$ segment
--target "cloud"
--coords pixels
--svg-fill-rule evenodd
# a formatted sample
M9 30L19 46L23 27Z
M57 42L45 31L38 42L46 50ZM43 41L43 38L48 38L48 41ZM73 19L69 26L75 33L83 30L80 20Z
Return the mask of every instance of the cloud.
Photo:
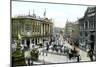
M54 19L54 23L53 21L54 25L54 26L63 28L65 25L67 19L66 18L64 14L65 13L59 12L51 12L47 14L47 17Z
M57 18L61 17L64 17L65 15L61 12L54 12L56 11L47 13L47 16L50 17L59 17Z

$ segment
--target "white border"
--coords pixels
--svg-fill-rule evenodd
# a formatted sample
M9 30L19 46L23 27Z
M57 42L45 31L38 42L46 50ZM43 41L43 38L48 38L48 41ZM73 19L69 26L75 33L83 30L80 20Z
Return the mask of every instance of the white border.
M0 0L0 66L3 67L10 67L10 0ZM99 65L100 49L100 41L99 43L100 38L99 40L100 31L99 28L100 30L99 26L100 28L99 24L100 24L99 20L100 22L99 18L100 20L100 16L99 12L100 14L100 10L98 7L97 12L97 22L96 20L97 28L97 33L96 31L97 35L95 36L99 36L97 38L97 44L96 42L97 46L97 61L95 62L88 62L84 63L86 62L82 63L75 63L61 64L46 65L42 65L34 66L35 67L40 67L38 66L45 67L67 67L65 66L70 67L81 67L79 66L84 67L99 67L96 65ZM37 1L41 1L52 2L67 3L81 4L96 5L96 4L95 0L35 0ZM97 6L99 7L100 6L98 1Z

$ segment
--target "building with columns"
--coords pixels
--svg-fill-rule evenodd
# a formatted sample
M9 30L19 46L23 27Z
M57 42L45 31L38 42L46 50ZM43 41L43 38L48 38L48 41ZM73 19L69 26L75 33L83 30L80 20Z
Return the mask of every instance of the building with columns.
M52 36L53 28L53 24L51 19L45 18L39 18L31 16L18 16L20 17L16 17L12 18L11 27L11 31L12 31L11 35L12 39L12 43L14 41L16 41L20 38L22 44L30 44L34 42L36 44L43 43L44 40L49 40Z
M88 7L84 15L85 16L79 19L80 33L80 41L81 47L82 45L85 50L89 49L93 49L95 52L96 48L96 7L95 6L93 7Z

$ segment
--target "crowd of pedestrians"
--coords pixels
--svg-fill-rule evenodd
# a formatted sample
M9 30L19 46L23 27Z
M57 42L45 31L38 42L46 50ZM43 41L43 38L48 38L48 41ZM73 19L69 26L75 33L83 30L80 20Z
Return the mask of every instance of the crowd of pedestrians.
M80 62L80 55L78 50L77 52L75 45L73 49L68 47L67 48L67 43L65 43L70 41L68 39L58 40L54 40L50 39L52 40L43 41L42 45L43 43L43 47L41 48L46 48L42 50L43 52L43 56L45 51L46 55L47 56L48 56L48 52L49 50L56 51L58 54L58 52L66 54L66 55L69 59L70 61L72 58L76 58L77 62ZM21 44L19 45L23 48L21 48L22 52L24 52L24 56L26 65L29 65L27 66L32 65L34 64L34 61L32 59L31 51L37 46L34 42L30 43L27 42L26 45ZM89 56L91 61L93 61L93 50L89 50L88 52L88 56ZM16 44L17 46L16 42L12 44L12 47L13 51L16 51ZM74 46L72 44L74 43L72 43L71 46ZM41 53L41 51L38 52Z

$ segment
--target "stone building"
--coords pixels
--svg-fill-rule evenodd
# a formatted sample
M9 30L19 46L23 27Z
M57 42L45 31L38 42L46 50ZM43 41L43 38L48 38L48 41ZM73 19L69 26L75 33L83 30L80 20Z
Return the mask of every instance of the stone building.
M77 38L79 34L79 26L78 21L74 22L71 22L67 21L65 26L64 33L64 34L66 37Z
M11 25L12 23L11 28L12 34L11 32L12 42L15 40L16 42L19 38L20 39L22 44L26 44L29 43L29 44L34 42L36 44L43 43L44 40L49 40L52 35L53 28L53 24L51 19L45 18L38 18L31 16L22 16L13 18L12 19Z
M85 50L89 49L93 49L95 52L96 42L96 7L88 7L84 15L85 16L79 19L80 33L80 44Z
M73 27L72 29L73 24L74 23L72 23L68 21L67 20L65 27L64 34L65 36L69 37L73 34L72 33Z
M78 21L72 22L67 21L65 26L64 33L64 38L67 39L68 43L71 43L69 44L74 45L78 47L79 45L79 26Z

